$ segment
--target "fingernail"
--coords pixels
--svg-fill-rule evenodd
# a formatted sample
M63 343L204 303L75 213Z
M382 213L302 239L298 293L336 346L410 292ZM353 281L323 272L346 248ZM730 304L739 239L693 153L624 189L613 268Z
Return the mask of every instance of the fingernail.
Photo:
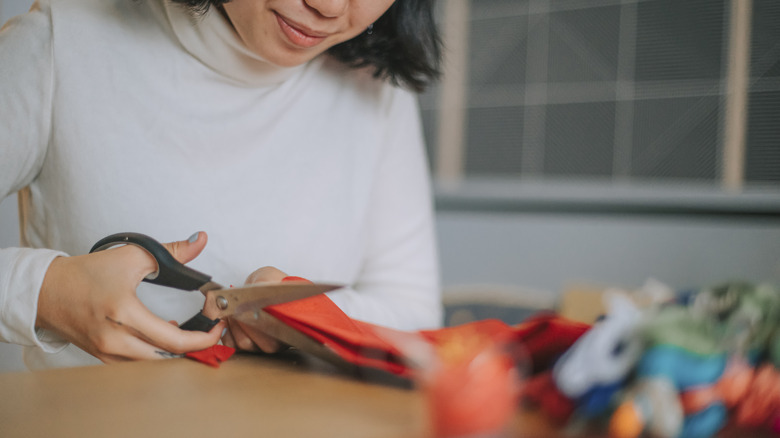
M199 232L195 232L195 233L191 235L188 239L189 244L190 243L194 243L197 239L199 235Z

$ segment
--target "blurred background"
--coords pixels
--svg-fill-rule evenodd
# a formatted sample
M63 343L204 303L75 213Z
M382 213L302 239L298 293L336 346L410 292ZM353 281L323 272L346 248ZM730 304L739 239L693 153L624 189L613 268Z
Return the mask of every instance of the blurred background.
M765 0L439 0L438 15L447 48L444 80L419 98L434 181L441 269L448 324L495 316L512 324L540 309L556 309L566 292L614 287L632 290L655 279L676 290L704 287L730 280L780 283L780 26L780 1ZM19 245L15 196L0 202L0 247ZM0 343L0 371L23 369L18 347ZM29 9L30 0L0 0L0 23Z

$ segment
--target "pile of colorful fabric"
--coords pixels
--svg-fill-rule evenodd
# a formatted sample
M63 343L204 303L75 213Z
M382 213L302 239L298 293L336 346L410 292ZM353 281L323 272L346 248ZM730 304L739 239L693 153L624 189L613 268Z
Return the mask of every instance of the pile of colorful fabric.
M710 437L725 428L738 428L747 434L760 430L764 435L780 432L780 291L771 286L729 282L712 288L678 293L670 300L640 310L626 295L608 295L608 313L572 345L551 367L532 376L526 387L525 399L537 405L549 416L559 421L597 424L607 427L610 437L635 438L642 436L691 438Z
M403 332L351 319L324 295L268 307L266 311L293 328L319 342L353 365L378 369L415 380L428 395L434 436L469 436L496 432L507 426L520 399L537 407L558 424L591 424L615 438L709 438L726 427L780 435L780 291L768 285L730 283L707 289L678 293L651 306L639 308L626 294L606 294L608 312L593 325L573 321L549 312L538 314L513 327L493 318L433 331ZM214 365L227 357L212 359Z

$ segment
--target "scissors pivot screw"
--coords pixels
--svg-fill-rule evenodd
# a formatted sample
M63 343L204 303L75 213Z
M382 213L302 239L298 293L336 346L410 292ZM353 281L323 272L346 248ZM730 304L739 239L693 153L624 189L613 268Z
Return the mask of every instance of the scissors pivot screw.
M223 310L227 308L228 306L228 301L224 296L220 296L216 298L216 303L219 308L219 309Z

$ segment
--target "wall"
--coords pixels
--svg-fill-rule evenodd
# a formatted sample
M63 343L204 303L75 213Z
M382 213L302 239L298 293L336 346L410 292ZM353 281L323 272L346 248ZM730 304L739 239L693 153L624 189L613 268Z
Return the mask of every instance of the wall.
M33 2L30 0L0 0L0 23L4 23L10 18L16 15L22 14L28 10Z
M574 284L615 285L630 288L640 287L650 276L677 288L699 287L733 279L780 282L780 221L774 220L667 217L626 217L622 215L534 214L510 213L439 212L437 222L442 263L442 275L445 286L464 284L482 284L515 285L556 294Z
M0 248L19 245L19 238L17 212L16 194L0 202ZM17 371L25 369L21 358L21 347L14 345L0 342L0 372L7 371Z
M16 217L17 212L16 203L16 195L0 201L0 247L4 247L18 245L18 221ZM21 359L21 348L15 345L12 345L0 343L0 371L21 370L23 366ZM32 2L31 0L0 0L0 23L4 23L13 16L21 14L28 10Z

